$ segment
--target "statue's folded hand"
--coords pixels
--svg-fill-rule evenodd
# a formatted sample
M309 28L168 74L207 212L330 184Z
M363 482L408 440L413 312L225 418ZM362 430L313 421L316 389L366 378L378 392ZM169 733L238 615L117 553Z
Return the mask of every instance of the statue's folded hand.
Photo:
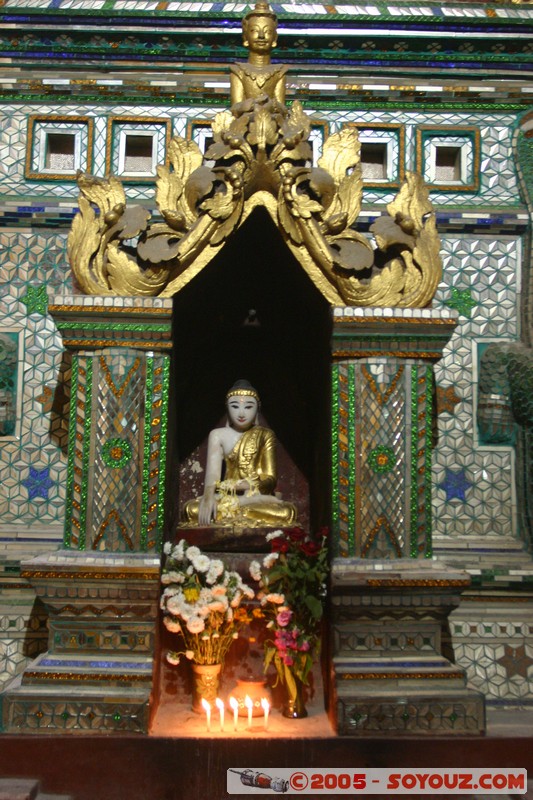
M210 525L216 516L217 504L215 496L215 491L214 487L208 487L199 502L198 511L198 521L199 525Z

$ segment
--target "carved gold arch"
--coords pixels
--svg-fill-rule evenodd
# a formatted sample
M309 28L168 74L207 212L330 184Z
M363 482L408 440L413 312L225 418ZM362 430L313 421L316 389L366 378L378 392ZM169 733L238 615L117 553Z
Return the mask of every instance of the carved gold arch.
M204 157L195 143L176 137L170 142L170 167L159 166L155 197L162 219L154 222L145 207L127 205L124 189L118 178L100 179L80 174L80 212L74 219L68 242L69 259L79 285L86 294L172 296L195 277L213 258L258 205L265 207L289 248L323 296L332 305L422 307L430 304L441 277L440 244L427 188L418 174L409 172L394 201L371 227L376 246L355 229L362 202L363 185L360 161L360 146L355 128L344 129L327 138L317 167L311 166L310 121L298 101L288 110L272 97L262 94L217 115L212 123L214 142Z

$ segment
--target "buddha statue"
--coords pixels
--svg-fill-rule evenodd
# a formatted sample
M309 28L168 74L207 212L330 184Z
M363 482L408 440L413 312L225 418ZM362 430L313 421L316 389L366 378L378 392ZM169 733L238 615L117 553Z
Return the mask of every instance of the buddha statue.
M244 17L242 23L244 46L249 48L249 58L247 63L238 63L230 67L230 94L233 112L235 116L251 109L254 101L259 98L270 98L283 107L285 103L285 83L286 65L271 65L271 51L277 44L277 18L267 2L256 2L255 8Z
M204 492L202 496L185 504L184 515L186 521L203 527L212 524L231 524L242 527L276 527L290 525L296 520L297 508L291 503L285 502L274 493L277 479L276 470L276 439L272 430L257 424L260 402L258 393L248 382L240 380L226 394L226 405L228 420L225 427L213 429L209 435Z

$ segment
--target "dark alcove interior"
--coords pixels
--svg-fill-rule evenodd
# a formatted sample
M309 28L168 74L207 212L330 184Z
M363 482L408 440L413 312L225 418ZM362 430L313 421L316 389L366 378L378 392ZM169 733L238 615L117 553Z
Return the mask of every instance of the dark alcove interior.
M248 379L257 389L261 398L261 422L274 430L278 440L278 488L286 499L295 501L301 510L301 523L314 529L328 523L329 508L330 384L330 351L331 313L329 305L291 253L265 209L257 208L213 260L174 297L173 358L169 430L170 457L167 490L168 525L170 531L176 530L183 502L202 492L207 440L210 430L225 423L224 405L226 392L238 378ZM196 464L196 473L191 476L190 464Z

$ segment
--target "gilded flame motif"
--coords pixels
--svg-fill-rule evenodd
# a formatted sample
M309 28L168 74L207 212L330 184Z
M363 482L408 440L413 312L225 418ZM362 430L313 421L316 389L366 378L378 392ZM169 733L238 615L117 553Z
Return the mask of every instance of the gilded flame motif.
M376 246L354 228L361 209L363 192L360 146L356 128L345 128L327 138L317 167L312 166L312 151L309 139L311 120L297 100L288 110L283 102L285 69L270 65L270 51L276 41L275 17L266 3L259 3L243 22L245 43L250 47L249 63L232 67L232 108L217 114L212 124L214 142L203 157L196 143L175 136L169 147L169 166L158 166L155 199L163 221L153 221L146 208L128 205L121 182L116 178L101 179L80 174L80 211L74 220L67 245L70 263L81 290L88 294L113 295L173 296L210 261L258 204L266 208L289 248L319 290L332 305L414 307L424 307L430 304L441 277L440 244L427 188L419 174L409 172L395 199L387 207L387 213L370 226ZM135 250L127 241L139 238Z

